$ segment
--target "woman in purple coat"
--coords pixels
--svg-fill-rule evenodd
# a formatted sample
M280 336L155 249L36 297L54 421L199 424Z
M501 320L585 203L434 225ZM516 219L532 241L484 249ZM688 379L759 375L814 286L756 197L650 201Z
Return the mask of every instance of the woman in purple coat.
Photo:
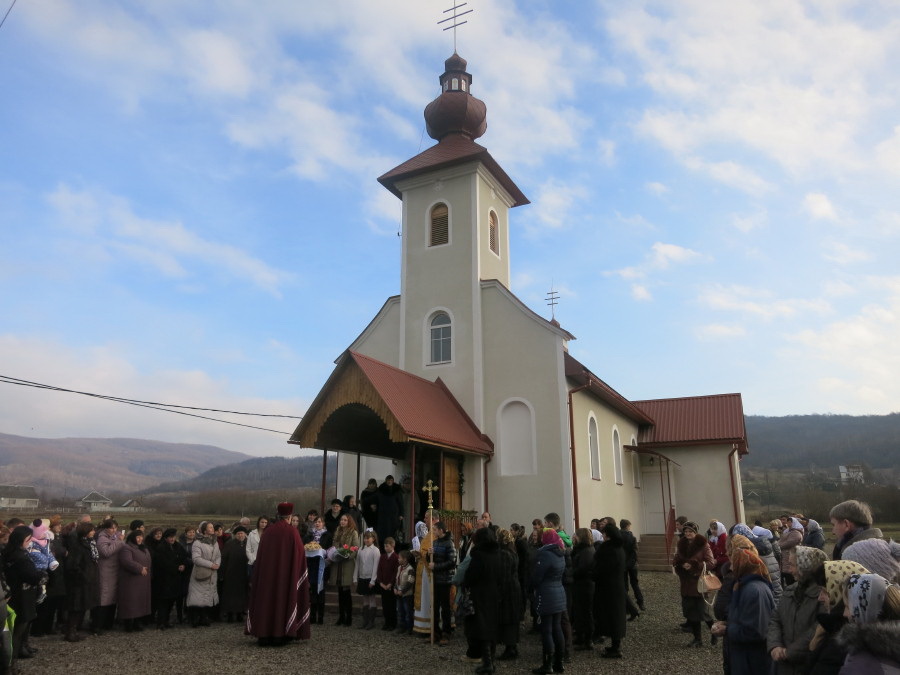
M116 613L117 589L119 570L118 554L124 543L122 535L118 530L118 522L111 518L102 521L96 536L96 546L99 556L99 577L100 599L99 606L92 611L92 622L95 632L99 633L112 628Z
M144 536L140 530L134 530L128 536L124 546L119 550L118 607L119 618L123 621L126 632L140 631L144 629L138 620L151 614L151 554L143 544Z

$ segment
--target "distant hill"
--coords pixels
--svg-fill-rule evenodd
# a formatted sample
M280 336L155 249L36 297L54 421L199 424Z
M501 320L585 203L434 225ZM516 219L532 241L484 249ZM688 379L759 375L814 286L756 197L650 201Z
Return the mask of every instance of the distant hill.
M322 457L299 457L293 458L275 457L249 458L242 462L215 467L187 480L168 482L147 489L146 494L159 495L188 492L195 493L214 490L225 490L238 489L246 491L254 491L276 489L293 489L305 487L320 487L322 479ZM336 457L333 453L327 460L326 484L333 486L335 481Z
M251 456L208 445L175 443L123 438L76 438L46 439L0 434L0 483L33 485L44 495L76 499L95 489L101 492L131 493L140 491L164 481L190 479L213 467L239 462Z
M783 468L834 467L843 464L867 464L874 469L887 469L900 467L900 413L879 416L815 415L776 417L746 416L746 422L750 452L741 462L750 468Z

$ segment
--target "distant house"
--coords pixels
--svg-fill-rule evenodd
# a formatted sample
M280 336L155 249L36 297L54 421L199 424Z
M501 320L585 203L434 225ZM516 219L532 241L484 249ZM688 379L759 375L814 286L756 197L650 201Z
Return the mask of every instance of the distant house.
M32 509L39 507L39 499L36 490L34 486L11 485L0 485L0 508L7 509L11 508L22 509Z
M93 491L74 503L77 508L85 508L90 511L96 511L108 509L112 505L112 500L95 491Z
M865 482L863 469L861 465L839 465L840 480L842 484L864 484Z
M122 510L135 511L135 512L144 510L143 504L141 498L131 498L124 502L121 506L116 509L117 511Z

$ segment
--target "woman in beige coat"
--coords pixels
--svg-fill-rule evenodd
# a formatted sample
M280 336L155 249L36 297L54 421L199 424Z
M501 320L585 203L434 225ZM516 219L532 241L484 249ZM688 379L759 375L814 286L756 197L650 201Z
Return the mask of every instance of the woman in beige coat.
M189 584L186 604L191 617L192 626L209 626L208 610L218 604L217 581L217 572L221 563L221 554L216 537L214 523L204 521L198 529L197 535L192 545L191 553L193 568Z
M333 545L336 549L331 576L338 588L339 610L339 618L335 625L352 626L352 601L351 590L353 583L356 559L360 542L356 524L350 516L344 514L340 516L339 525L334 534Z

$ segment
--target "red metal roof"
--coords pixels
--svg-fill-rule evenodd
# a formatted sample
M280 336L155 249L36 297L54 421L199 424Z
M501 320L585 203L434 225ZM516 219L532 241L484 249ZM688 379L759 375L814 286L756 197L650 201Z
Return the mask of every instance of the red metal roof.
M565 373L566 377L587 387L589 391L618 411L641 424L653 424L654 419L625 398L588 369L576 359L567 352L564 353Z
M351 350L348 354L357 364L410 438L489 455L493 453L493 444L488 437L482 434L440 379L432 382Z
M399 198L403 196L396 186L397 182L423 173L462 164L471 161L481 161L513 199L513 207L530 203L523 193L483 146L460 134L451 134L446 136L437 144L429 148L379 177L378 181Z
M739 445L741 454L747 453L747 437L741 397L740 393L665 399L634 401L634 405L653 419L654 425L640 430L639 446L707 444L732 442Z

